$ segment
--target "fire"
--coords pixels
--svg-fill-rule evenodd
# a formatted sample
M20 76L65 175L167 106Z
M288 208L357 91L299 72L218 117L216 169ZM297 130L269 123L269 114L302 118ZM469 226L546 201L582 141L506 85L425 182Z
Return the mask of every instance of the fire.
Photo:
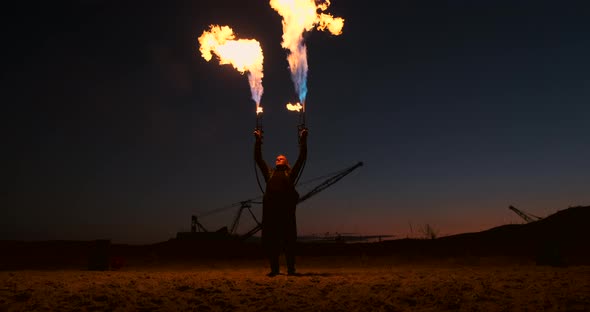
M294 104L288 103L286 106L286 108L290 111L295 111L300 112L302 110L303 106L299 103Z
M212 51L218 57L220 65L230 64L242 74L247 71L252 97L256 104L256 114L261 113L260 101L263 91L262 81L263 75L263 55L261 46L259 42L253 39L236 39L232 29L228 26L210 25L210 31L204 31L198 39L200 46L199 50L206 61L212 60Z
M289 50L288 60L292 78L301 103L305 103L307 88L306 84L308 68L306 47L303 36L304 32L313 30L315 26L319 30L327 30L334 35L341 35L344 23L344 19L337 17L336 18L329 14L318 12L327 10L330 4L330 0L320 1L321 3L316 4L316 0L270 0L270 6L284 18L282 22L283 28L282 47Z

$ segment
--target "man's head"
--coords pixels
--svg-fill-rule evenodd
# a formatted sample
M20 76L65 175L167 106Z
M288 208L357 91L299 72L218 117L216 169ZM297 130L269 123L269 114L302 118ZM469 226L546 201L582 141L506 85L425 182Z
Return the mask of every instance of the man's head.
M278 166L288 166L289 164L287 159L285 155L279 154L281 155L278 155L275 161L275 165Z

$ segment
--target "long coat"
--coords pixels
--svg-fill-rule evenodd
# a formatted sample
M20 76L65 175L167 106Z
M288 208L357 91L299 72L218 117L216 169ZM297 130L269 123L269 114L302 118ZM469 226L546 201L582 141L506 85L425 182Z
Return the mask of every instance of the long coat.
M307 156L307 147L306 140L301 141L299 147L299 154L295 165L291 168L287 166L278 166L274 169L270 169L262 157L261 146L261 142L257 141L255 145L255 159L258 166L261 171L266 183L266 188L263 200L262 235L262 243L265 248L270 249L280 248L284 244L295 243L297 236L296 213L296 207L299 197L295 187L298 175Z

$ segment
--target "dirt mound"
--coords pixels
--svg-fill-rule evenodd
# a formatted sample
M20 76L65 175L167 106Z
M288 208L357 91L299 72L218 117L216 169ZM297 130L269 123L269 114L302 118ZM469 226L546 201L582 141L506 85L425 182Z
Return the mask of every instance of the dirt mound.
M449 259L507 258L547 265L560 266L583 264L590 264L590 249L586 248L590 235L587 226L590 219L590 206L578 206L562 210L541 220L525 224L509 224L479 232L454 235L435 239L402 239L371 243L298 243L298 256L309 257L323 256L348 258L379 257L409 262L421 261L434 262ZM190 263L220 259L240 260L265 259L259 242L244 242L237 240L185 240L171 239L157 244L139 245L111 244L109 240L83 241L40 241L34 242L0 241L0 249L3 255L0 259L0 270L74 268L94 270L105 270L124 266L165 265L185 262Z

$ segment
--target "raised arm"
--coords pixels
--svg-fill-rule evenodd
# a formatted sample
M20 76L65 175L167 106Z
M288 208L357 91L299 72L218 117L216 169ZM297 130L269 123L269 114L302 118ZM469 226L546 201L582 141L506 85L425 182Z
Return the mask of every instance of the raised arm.
M270 175L269 169L265 161L263 160L262 155L261 147L262 143L262 135L261 130L257 129L254 131L254 135L256 139L255 143L254 154L254 158L258 167L259 167L263 175L265 182L268 182Z
M305 127L300 133L299 146L299 154L297 159L293 167L290 175L292 183L296 181L304 163L305 163L307 156L307 141L308 131Z

